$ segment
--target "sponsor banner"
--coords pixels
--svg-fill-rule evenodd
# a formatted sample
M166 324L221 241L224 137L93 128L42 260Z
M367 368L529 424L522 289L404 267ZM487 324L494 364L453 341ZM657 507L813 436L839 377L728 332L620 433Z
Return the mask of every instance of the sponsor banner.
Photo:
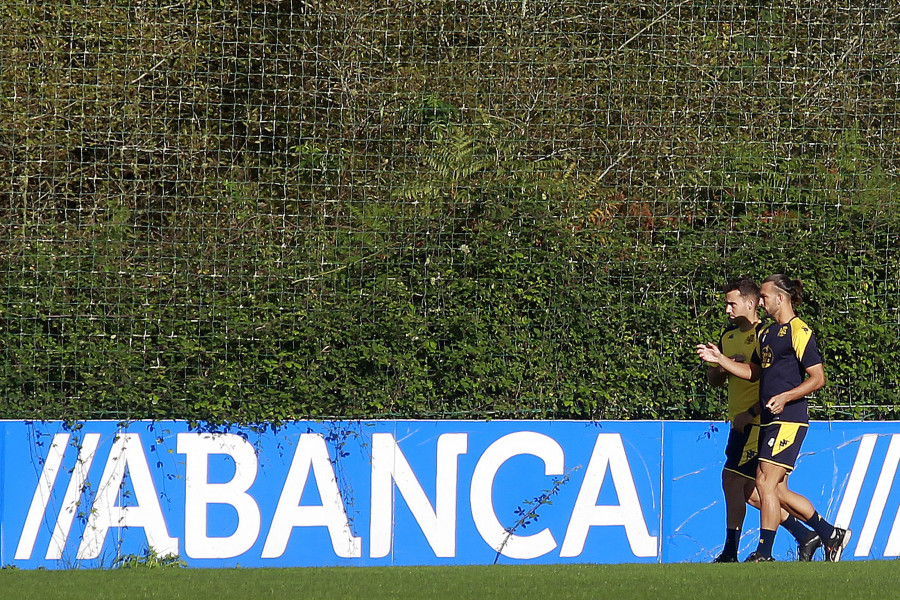
M351 566L556 563L693 562L711 561L722 548L725 518L720 479L728 425L713 422L431 421L345 421L292 423L273 431L250 428L196 429L183 422L85 422L73 427L61 423L9 421L0 425L0 564L28 568L111 567L123 556L141 556L151 548L157 555L176 554L191 567ZM843 559L892 558L900 555L899 495L893 484L900 461L900 423L813 423L789 486L809 498L824 517L855 532ZM741 547L742 557L755 548L759 524L757 511L748 507ZM789 561L797 550L789 534L781 530L776 540L775 557Z
M3 422L2 562L24 568L111 567L118 556L139 555L148 547L158 554L177 554L192 567L456 564L657 561L659 556L661 423L378 421L295 423L272 432L237 429L212 432L192 431L184 422L82 423L75 431L58 423Z

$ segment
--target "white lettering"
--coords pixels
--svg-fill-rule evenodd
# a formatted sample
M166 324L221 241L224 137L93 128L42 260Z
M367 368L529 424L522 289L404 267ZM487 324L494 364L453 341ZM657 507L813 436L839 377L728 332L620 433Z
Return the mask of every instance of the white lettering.
M327 526L334 552L341 558L357 558L361 556L361 538L353 536L324 438L321 434L300 434L294 457L275 512L270 530L262 552L262 558L277 558L284 555L293 527ZM322 505L300 505L301 497L311 470L321 499Z
M370 542L370 558L386 557L392 546L395 500L393 496L394 482L398 492L403 496L413 515L437 557L453 557L456 553L458 455L466 453L468 436L464 433L444 434L438 438L437 447L436 485L435 505L434 509L393 435L384 433L375 433L372 437L372 468Z
M149 544L161 557L178 553L178 539L169 536L139 434L120 433L116 436L102 476L77 555L78 560L99 558L109 527L139 527L144 529ZM126 467L129 474L136 506L116 506L126 477Z
M649 534L620 434L599 434L575 504L560 553L560 557L573 557L582 554L590 526L624 526L632 553L638 557L657 556L657 537ZM619 499L619 505L596 505L608 467Z
M502 465L513 456L528 454L542 459L545 466L545 475L561 475L564 471L564 452L556 441L546 435L524 431L510 434L500 438L489 446L479 460L473 473L470 497L473 520L483 539L496 551L509 558L522 559L536 558L552 551L558 546L552 534L547 528L529 536L515 534L504 527L497 518L493 505L493 486L496 475Z
M342 491L326 439L320 433L300 433L284 482L256 481L261 465L254 446L243 436L234 434L178 433L176 451L185 456L183 553L190 559L226 559L243 556L260 541L262 517L256 498L270 490L279 496L260 556L263 560L284 557L296 528L325 527L332 543L321 548L325 555L349 559L362 557L364 538L355 535L348 514L348 490ZM561 444L550 436L531 431L517 431L494 440L479 458L472 473L469 499L473 526L488 545L506 558L532 560L558 550L561 559L583 555L591 527L622 526L634 557L658 556L658 536L650 535L621 433L598 434L560 545L545 524L518 527L515 514L502 523L494 503L495 482L507 462L522 455L537 457L532 478L512 482L508 489L497 490L498 499L531 498L526 485L542 472L547 476L564 475L566 458ZM142 528L148 543L161 557L178 553L180 540L169 536L165 517L148 462L140 433L117 433L96 487L88 481L102 439L99 433L86 433L79 439L77 460L65 458L66 447L75 445L70 434L56 434L50 444L17 545L15 560L31 560L40 533L50 534L45 560L61 560L73 534L75 516L87 514L87 524L79 542L76 560L99 559L110 528ZM468 451L468 433L444 433L436 439L435 468L426 467L417 475L395 436L389 432L371 435L369 557L385 558L400 546L395 533L409 531L405 517L402 529L396 527L398 502L402 498L436 558L457 557L460 457ZM893 436L856 551L857 556L868 555L900 462L900 436ZM862 440L836 522L849 522L855 509L870 465L877 435L865 435ZM898 512L886 547L885 556L900 556L900 516ZM56 504L63 492L60 470L71 474L57 515ZM346 466L355 476L363 465L354 456ZM413 450L404 446L410 458L423 456L420 442ZM598 506L615 491L616 501ZM280 479L283 470L274 469L269 475ZM223 519L215 509L230 509ZM303 497L313 495L316 488L320 500ZM426 494L433 476L435 488Z
M237 434L205 434L179 433L177 437L177 452L186 455L185 480L185 552L191 558L229 558L239 556L253 546L259 536L261 521L260 511L256 502L247 492L256 479L258 464L255 449L247 440ZM232 535L217 537L208 535L208 504L221 504L233 507L237 514L237 525ZM225 454L235 462L235 472L233 478L226 483L209 483L209 454Z

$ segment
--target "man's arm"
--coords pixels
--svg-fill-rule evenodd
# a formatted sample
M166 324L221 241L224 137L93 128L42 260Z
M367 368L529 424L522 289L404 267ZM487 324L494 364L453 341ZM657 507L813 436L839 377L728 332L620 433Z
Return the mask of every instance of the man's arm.
M792 389L772 397L765 406L774 414L780 414L783 410L785 405L788 403L804 397L823 387L826 381L823 365L821 363L805 369L808 376L805 381L798 386Z
M715 344L707 343L697 345L697 352L701 359L711 363L716 363L725 371L742 379L756 382L759 378L760 370L759 366L751 362L739 362L729 357L725 356Z

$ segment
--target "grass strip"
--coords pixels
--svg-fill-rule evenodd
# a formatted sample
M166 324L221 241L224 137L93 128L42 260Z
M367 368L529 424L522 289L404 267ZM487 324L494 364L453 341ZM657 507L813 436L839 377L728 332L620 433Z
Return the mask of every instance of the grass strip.
M789 563L713 565L700 564L638 565L553 565L350 568L224 569L136 568L132 569L47 571L0 570L0 589L6 599L27 600L32 598L78 600L133 599L144 598L208 600L236 600L276 598L331 599L364 598L368 600L405 598L482 598L520 600L531 598L558 599L583 598L621 600L660 598L675 600L721 600L730 598L779 597L799 600L835 597L844 600L882 599L900 597L900 570L896 561L855 561L835 564L820 563Z

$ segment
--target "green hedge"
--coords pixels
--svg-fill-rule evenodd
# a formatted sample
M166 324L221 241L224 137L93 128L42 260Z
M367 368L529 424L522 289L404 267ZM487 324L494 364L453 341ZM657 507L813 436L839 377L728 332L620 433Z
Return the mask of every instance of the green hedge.
M397 196L419 202L380 203L378 213L363 210L352 227L305 231L290 248L271 243L278 229L260 224L234 244L220 228L204 239L186 237L180 248L135 244L135 227L124 227L115 214L92 230L63 231L55 242L27 241L5 263L7 299L0 307L3 417L75 417L182 418L220 422L259 422L314 417L714 418L720 413L722 397L706 388L693 345L713 338L724 323L719 289L730 276L784 271L804 276L809 300L800 311L815 327L826 359L830 386L816 397L817 416L896 417L896 323L887 319L896 308L898 258L891 239L871 232L898 231L898 217L887 201L891 190L880 175L859 175L874 188L816 218L797 210L759 211L764 204L739 195L671 223L652 217L604 219L603 214L578 216L576 199L585 192L561 164L553 176L526 168L514 148L488 148L463 136L464 127L448 127L449 134L423 146L430 175L397 188ZM454 152L487 158L477 170L453 174ZM310 267L310 252L326 243L334 249L333 263ZM606 213L617 210L615 199L606 200ZM455 220L441 217L450 210L460 213Z
M896 125L899 62L890 21L866 12L872 35L854 37L860 16L796 1L782 7L729 5L727 11L675 2L659 13L638 2L495 2L489 12L473 2L185 2L146 12L122 2L0 4L0 275L0 418L168 418L248 423L331 417L661 419L719 418L723 393L707 388L693 345L714 338L724 323L719 289L729 277L787 272L806 281L808 300L800 312L817 330L830 384L814 398L814 416L831 418L899 418L897 337L900 332Z

